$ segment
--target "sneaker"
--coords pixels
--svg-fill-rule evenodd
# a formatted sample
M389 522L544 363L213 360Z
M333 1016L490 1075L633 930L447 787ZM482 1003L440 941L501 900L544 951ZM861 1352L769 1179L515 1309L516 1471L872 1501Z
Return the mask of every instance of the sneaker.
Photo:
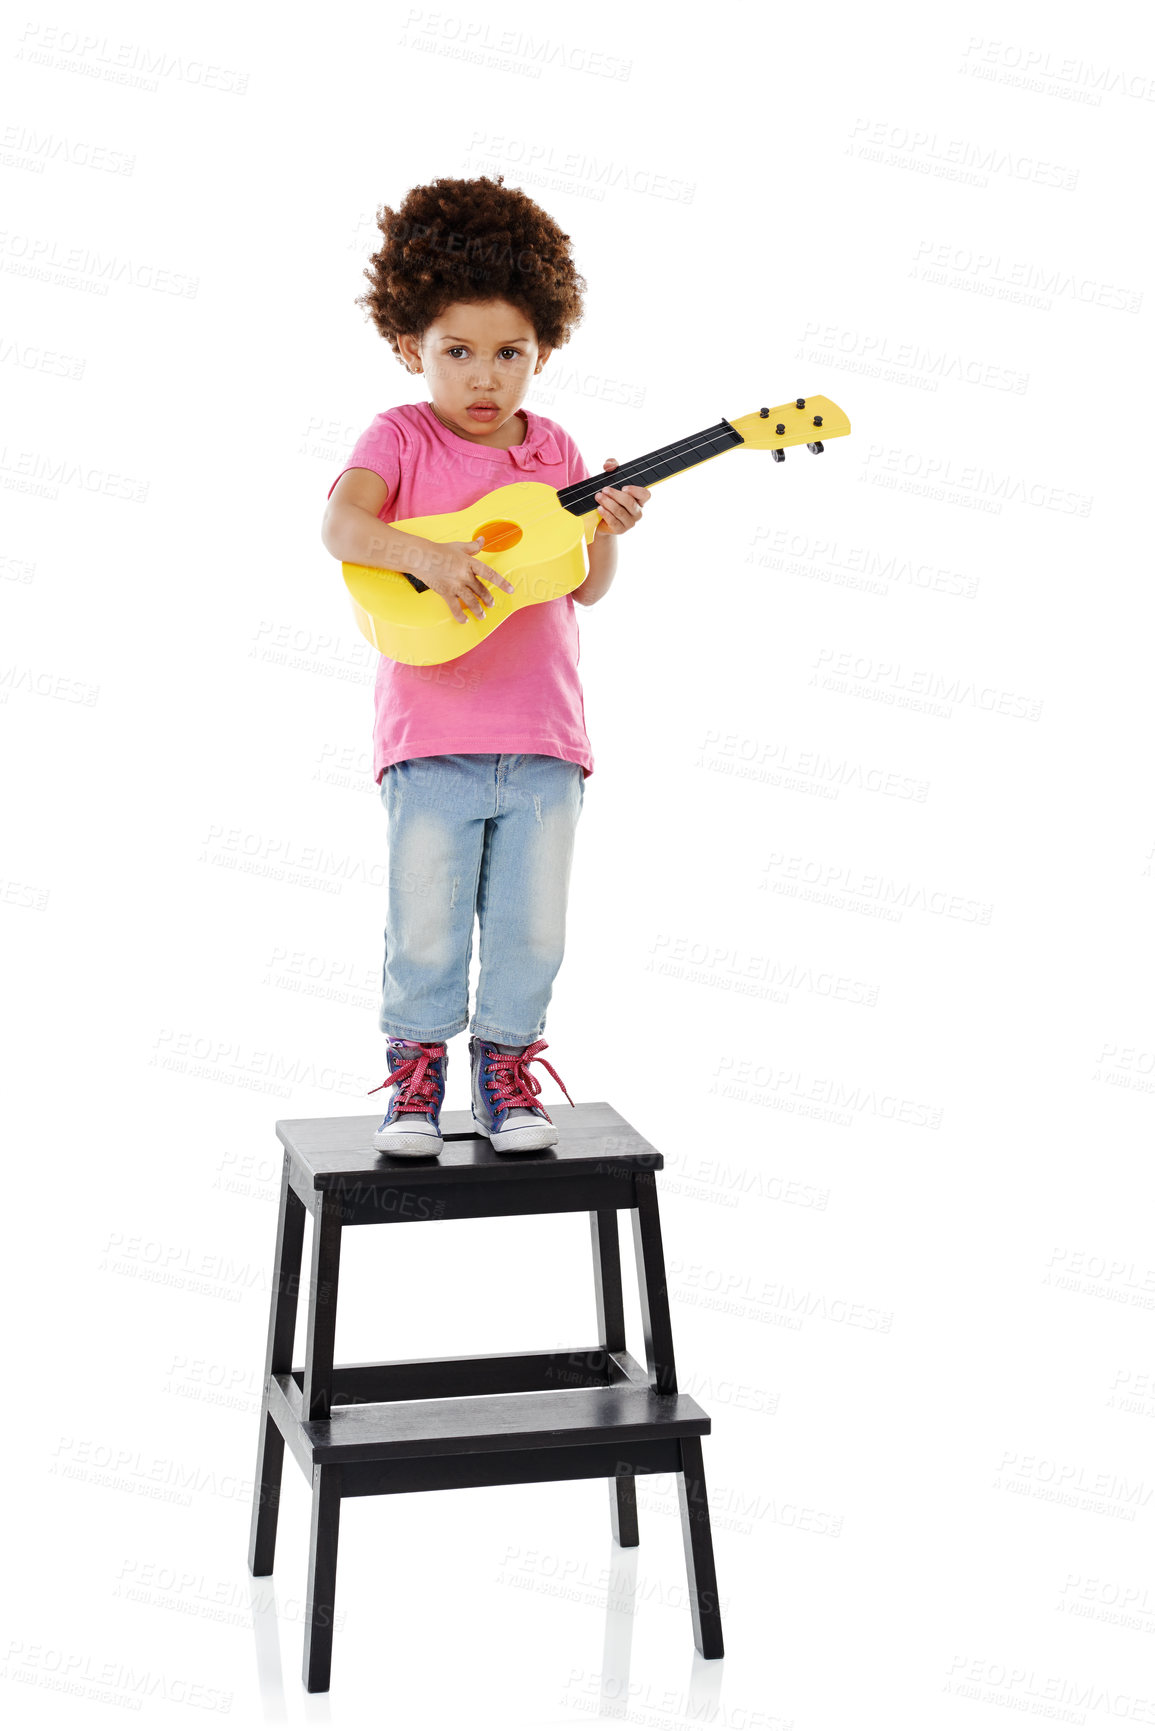
M548 1046L542 1039L524 1047L498 1044L473 1035L469 1042L471 1069L472 1113L475 1129L489 1138L496 1152L533 1151L557 1144L558 1131L544 1108L533 1101L541 1087L540 1081L529 1074L527 1065L539 1060L574 1104L552 1064L537 1055Z
M390 1076L379 1087L395 1086L398 1090L372 1140L377 1150L403 1156L430 1156L439 1154L443 1146L438 1119L446 1086L447 1052L444 1042L421 1042L389 1037L387 1047Z

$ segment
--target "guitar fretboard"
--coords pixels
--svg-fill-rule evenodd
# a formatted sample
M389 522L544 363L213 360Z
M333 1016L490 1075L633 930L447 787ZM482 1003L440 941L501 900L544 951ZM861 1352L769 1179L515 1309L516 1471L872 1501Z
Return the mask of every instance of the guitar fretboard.
M596 492L606 486L621 487L628 485L648 486L709 459L745 441L732 425L724 419L715 425L619 466L558 490L558 499L563 508L579 517L597 509Z

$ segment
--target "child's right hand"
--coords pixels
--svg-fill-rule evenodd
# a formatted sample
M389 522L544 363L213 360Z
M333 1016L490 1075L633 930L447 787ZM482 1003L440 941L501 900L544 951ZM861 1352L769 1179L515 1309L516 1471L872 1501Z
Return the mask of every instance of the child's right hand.
M476 551L484 545L484 539L479 537L471 543L458 542L430 543L443 556L432 570L424 572L422 581L442 596L454 617L460 623L466 623L465 607L480 621L485 618L485 608L494 604L495 599L487 585L513 593L514 584L476 557Z

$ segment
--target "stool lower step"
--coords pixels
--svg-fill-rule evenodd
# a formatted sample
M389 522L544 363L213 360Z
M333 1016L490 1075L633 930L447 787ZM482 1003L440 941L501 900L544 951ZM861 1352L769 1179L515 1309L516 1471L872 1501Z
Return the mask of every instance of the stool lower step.
M308 1422L301 1418L301 1389L296 1375L273 1378L298 1423L313 1463L335 1463L477 1453L700 1437L710 1432L710 1419L693 1398L685 1394L661 1395L648 1385L622 1384L564 1390L546 1390L336 1406L327 1420Z

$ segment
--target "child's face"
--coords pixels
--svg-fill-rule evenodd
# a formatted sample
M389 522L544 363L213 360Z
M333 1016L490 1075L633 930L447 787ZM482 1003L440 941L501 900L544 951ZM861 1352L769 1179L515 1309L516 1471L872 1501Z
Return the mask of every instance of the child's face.
M399 346L410 364L419 364L428 379L433 406L443 421L455 431L481 444L507 445L515 433L520 440L524 429L514 417L536 372L540 371L551 350L539 348L532 323L526 314L504 300L455 304L448 307L420 338L400 337ZM487 413L480 406L484 404L494 405Z

